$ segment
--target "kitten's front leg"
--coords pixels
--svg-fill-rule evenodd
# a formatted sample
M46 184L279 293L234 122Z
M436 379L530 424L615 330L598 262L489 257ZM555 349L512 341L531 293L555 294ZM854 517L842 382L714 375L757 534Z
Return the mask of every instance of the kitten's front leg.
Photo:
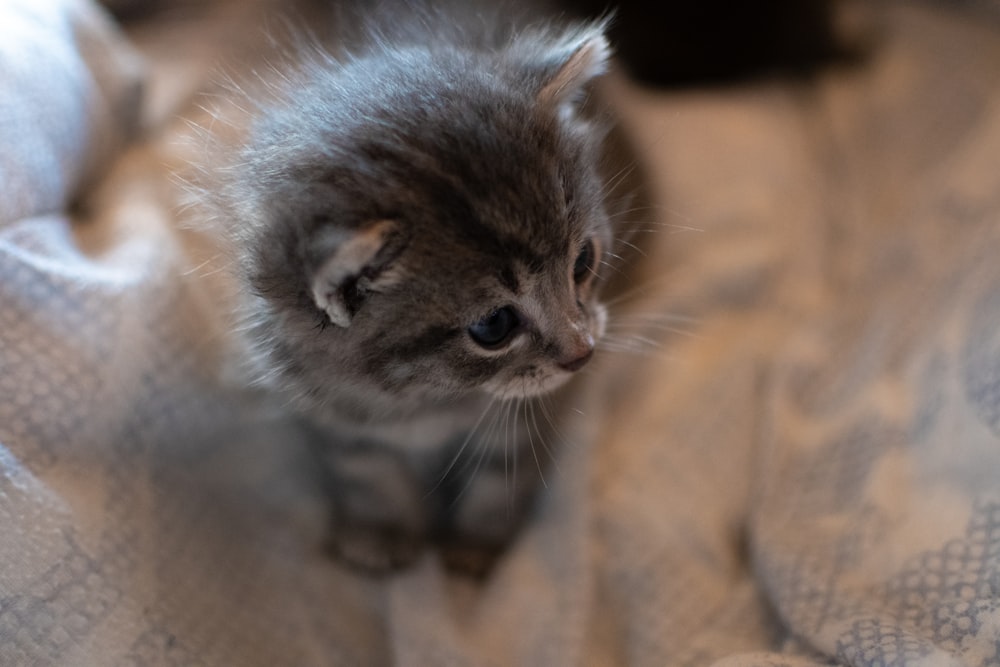
M477 576L484 576L515 539L531 510L542 478L544 462L535 459L528 438L521 442L488 443L483 458L468 462L454 478L444 488L440 502L443 510L438 537L444 562L449 569Z
M334 515L330 547L336 556L351 566L373 573L385 573L404 567L416 561L425 546L428 527L428 515L422 493L413 473L398 453L374 443L354 442L346 445L325 443L321 450L330 484Z
M429 538L439 546L447 568L476 576L484 576L515 537L531 507L542 476L545 461L536 457L531 437L515 432L469 445L466 436L455 438L435 456L426 451L408 454L402 445L364 439L335 438L329 434L318 434L317 442L327 475L334 507L331 546L335 555L348 564L372 573L383 573L406 567L420 556Z

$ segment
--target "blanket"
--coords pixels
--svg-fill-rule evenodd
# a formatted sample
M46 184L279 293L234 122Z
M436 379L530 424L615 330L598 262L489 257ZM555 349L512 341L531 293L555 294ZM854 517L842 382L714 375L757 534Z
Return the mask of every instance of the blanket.
M630 338L601 354L571 395L556 468L526 529L484 582L449 574L433 552L404 572L381 578L363 577L331 561L324 548L328 508L301 432L281 415L259 411L228 375L224 286L209 243L182 221L174 172L198 156L187 120L204 122L202 93L214 93L219 72L253 68L252 53L267 40L278 2L215 2L150 17L126 34L91 0L7 0L0 8L0 615L0 665L682 665L753 666L1000 665L1000 88L1000 26L987 10L887 3L880 46L870 59L801 81L772 80L707 90L651 91L612 75L608 89L647 169L657 204L638 218L636 241L644 253L628 271L635 281L612 315Z

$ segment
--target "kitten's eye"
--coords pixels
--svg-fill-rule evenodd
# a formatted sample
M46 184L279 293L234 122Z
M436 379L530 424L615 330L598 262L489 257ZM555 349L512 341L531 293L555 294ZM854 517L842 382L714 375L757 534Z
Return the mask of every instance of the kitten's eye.
M468 331L471 338L478 344L487 349L497 349L503 346L520 323L517 314L510 306L500 308L470 327Z
M573 269L573 275L574 281L578 284L582 282L586 279L587 275L593 272L595 256L594 245L592 240L587 240L582 247L575 261Z

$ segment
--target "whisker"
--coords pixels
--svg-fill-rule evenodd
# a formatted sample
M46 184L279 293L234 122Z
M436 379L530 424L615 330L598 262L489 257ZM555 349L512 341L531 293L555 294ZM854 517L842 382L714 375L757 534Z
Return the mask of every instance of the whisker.
M646 253L637 246L630 242L640 234L670 234L700 232L706 232L704 228L688 225L674 223L656 219L650 219L644 215L642 219L631 219L627 217L633 213L663 210L670 216L687 220L688 218L674 211L656 206L642 206L614 212L610 217L616 232L615 244L619 246L629 246L645 258Z
M630 312L615 314L619 321L633 321L641 323L680 322L696 324L700 324L703 319L695 316L669 312L655 311L650 311L646 312Z
M518 453L519 448L517 437L517 420L520 409L523 402L523 397L517 397L514 408L508 415L508 427L512 427L512 437L510 441L511 450L513 454L511 463L512 471L512 489L508 490L507 501L508 514L513 511L513 500L517 493ZM508 435L509 434L505 433L505 442Z
M491 446L493 439L493 434L495 433L504 410L510 399L508 396L502 396L499 400L500 406L494 410L489 424L480 439L479 447L485 449ZM458 472L463 474L473 466L474 455L466 458Z
M663 346L664 342L639 334L630 334L626 335L620 334L605 335L602 342L628 344L633 344L643 345L652 348L658 348Z
M510 401L512 400L510 396L504 395L499 406L494 411L490 422L482 436L482 440L489 446L493 446L502 420L502 416L508 407ZM471 461L465 466L471 465Z
M504 445L503 449L505 484L505 494L509 496L510 490L510 474L509 467L510 463L508 434L509 430L509 410L510 404L508 404L505 412L505 416L503 421L504 425Z
M207 277L223 271L226 267L226 265L213 269L210 273L201 273L201 270L217 261L221 256L221 254L216 254L197 265L184 271L181 275L184 276L196 275L200 277Z
M424 499L426 499L438 489L444 482L448 475L452 470L475 435L485 416L489 413L496 403L498 399L494 396L484 409L460 447L453 457L435 485L425 494Z
M529 402L531 423L533 424L541 446L548 456L550 461L556 469L557 473L561 475L562 473L557 457L545 441L542 431L538 424L535 409L535 401ZM545 483L544 476L542 476L543 486ZM541 470L539 470L540 476L542 475Z
M475 466L470 474L467 478L461 490L452 500L449 506L454 508L468 491L478 475L481 468L487 452L490 448L489 439L484 437L479 443L479 454L476 460ZM504 396L502 410L497 410L494 417L497 417L505 412L514 401ZM498 419L492 423L499 424ZM469 462L471 463L471 456Z
M674 281L673 275L664 275L638 284L615 297L605 302L605 306L611 308L617 306L634 298L639 294L647 291L651 291L663 285Z
M605 180L603 188L604 192L609 195L622 183L635 172L639 165L634 159L631 163L624 166L615 174Z
M623 335L631 335L634 331L636 335L641 335L636 329L649 330L659 333L665 333L674 334L690 338L699 339L702 337L695 331L662 323L652 322L630 324L626 323L618 324L609 324L607 328L607 333L611 333Z
M646 360L655 360L676 361L677 355L665 350L640 346L624 344L608 344L600 346L600 352L608 354L620 354L631 355L641 357Z
M640 234L671 235L686 233L700 233L704 231L694 228L675 226L666 226L660 229L646 226L658 224L650 221L638 221L626 227L622 228L624 238L631 239Z
M622 238L619 238L614 241L619 244L623 245L632 249L643 257L647 256L644 250L629 241Z
M704 233L708 231L707 229L690 225L685 225L653 219L633 219L631 220L619 221L615 223L617 229L638 225L648 225L662 228L664 230L671 230L681 232L693 232ZM618 212L611 216L612 217L628 214L643 210L642 208L636 208L628 211Z
M599 262L600 265L605 266L614 271L619 275L625 277L628 275L618 267L611 263L603 260ZM597 276L599 275L595 270L591 269L592 274Z
M605 254L614 260L613 264L616 268L624 265L628 263L629 260L630 259L609 249Z
M656 345L638 341L622 340L624 341L608 341L604 342L598 346L598 350L603 354L614 355L620 354L638 357L649 360L655 360L660 354L673 355L674 351L660 345Z
M607 335L597 344L600 346L616 346L620 348L630 347L636 349L657 349L663 346L663 342L636 334L637 335Z
M695 339L701 339L699 328L702 322L701 318L669 313L627 313L623 314L611 313L606 329L607 333L646 335L651 333L664 334L673 334Z
M503 411L497 415L502 415L496 422L490 437L499 437L501 430L504 434L503 449L504 472L505 484L505 490L509 489L510 485L510 470L509 441L508 434L509 430L510 412L517 399L511 398L504 403Z
M554 434L565 446L573 447L575 443L571 442L557 425L553 416L550 412L548 406L549 397L542 396L539 405L543 417Z
M638 205L626 210L620 211L615 211L614 215L621 215L641 211L648 211L662 214L666 217L675 218L689 222L693 219L691 215L676 207L660 203L654 200ZM635 193L631 193L618 197L613 202L620 202L636 198Z
M534 443L534 439L531 434L530 422L528 420L528 408L531 404L530 400L524 402L524 417L528 439L532 455L534 459L543 487L548 488L537 453Z
M622 210L617 210L609 214L609 219L617 222L617 219L640 211L645 212L653 211L655 207L648 205L640 206Z
M605 331L623 334L634 333L674 333L686 336L696 336L697 326L693 324L688 325L687 323L673 324L666 321L638 321L609 322Z

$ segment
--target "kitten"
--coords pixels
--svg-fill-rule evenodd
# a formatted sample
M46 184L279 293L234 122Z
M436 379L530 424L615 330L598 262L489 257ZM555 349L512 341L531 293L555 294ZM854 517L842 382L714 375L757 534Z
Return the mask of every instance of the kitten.
M247 332L270 387L311 425L328 464L336 509L333 541L336 553L350 563L377 572L402 566L417 558L428 540L442 544L454 563L478 569L511 538L530 504L544 460L538 449L546 438L525 402L556 389L587 363L604 332L607 314L597 297L599 266L610 251L612 235L598 163L604 129L581 110L589 83L604 71L610 53L603 24L518 26L495 19L426 12L388 26L379 22L348 55L314 54L280 77L267 100L258 102L248 135L207 195L227 233L246 296Z

